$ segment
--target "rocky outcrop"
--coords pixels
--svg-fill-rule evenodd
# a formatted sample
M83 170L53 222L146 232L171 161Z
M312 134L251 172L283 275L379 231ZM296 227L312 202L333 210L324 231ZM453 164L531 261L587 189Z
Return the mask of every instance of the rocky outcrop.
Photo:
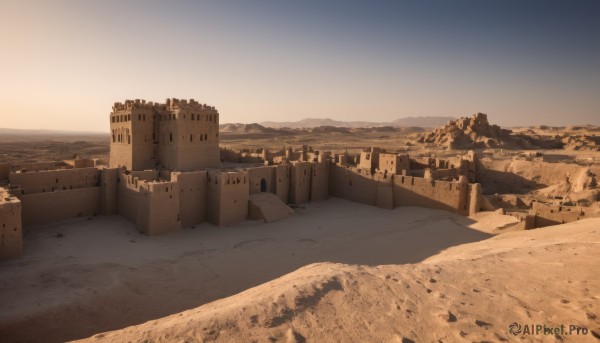
M565 150L575 150L596 151L600 151L600 136L584 135L566 135L562 140Z
M450 122L443 127L419 136L418 141L422 143L427 143L445 146L449 149L493 148L498 147L513 146L517 145L513 137L510 136L511 132L510 130L503 129L497 125L493 125L489 124L486 114L478 113L470 117L463 117Z

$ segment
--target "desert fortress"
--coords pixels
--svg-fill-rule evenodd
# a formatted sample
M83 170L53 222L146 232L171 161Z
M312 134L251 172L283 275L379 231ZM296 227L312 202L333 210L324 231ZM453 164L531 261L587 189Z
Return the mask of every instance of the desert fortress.
M4 185L0 190L0 223L1 227L0 258L18 257L22 254L23 228L78 217L91 219L97 215L120 215L135 223L140 232L150 235L162 234L208 222L218 226L226 226L248 219L270 221L283 219L293 214L295 205L326 199L331 196L389 209L401 206L418 206L446 210L465 215L497 208L482 193L478 178L496 175L485 172L474 151L451 158L428 158L412 159L405 153L391 153L379 148L369 148L358 154L315 151L306 146L270 151L266 149L253 154L219 148L219 113L215 108L192 100L167 99L164 104L133 100L114 104L110 119L110 159L107 163L78 157L57 164L0 165L0 179ZM519 213L523 228L537 227L535 215ZM557 212L537 204L534 209L540 217L545 211L556 216ZM571 211L567 221L577 220L581 216ZM553 221L565 221L560 216ZM487 119L479 114L473 117Z

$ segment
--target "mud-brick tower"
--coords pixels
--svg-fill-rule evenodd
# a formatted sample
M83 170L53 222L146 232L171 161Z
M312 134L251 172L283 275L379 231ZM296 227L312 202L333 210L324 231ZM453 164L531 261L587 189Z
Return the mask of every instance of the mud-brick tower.
M219 133L219 113L214 107L199 103L193 100L180 100L174 99L166 99L165 110L159 111L158 120L158 159L161 166L166 169L170 170L189 171L208 168L220 168Z
M156 106L152 103L147 103L143 100L127 100L123 103L118 102L114 104L110 117L111 140L110 151L110 163L111 167L125 167L129 170L138 170L155 169L157 165L154 143L155 136L154 131L154 117L156 110Z
M141 100L127 100L123 103L115 103L110 118L111 134L110 167L125 167L130 170L164 169L174 171L189 171L212 168L220 168L219 135L219 113L214 107L199 103L192 99L188 100L181 100L173 98L166 100L165 104L152 103Z

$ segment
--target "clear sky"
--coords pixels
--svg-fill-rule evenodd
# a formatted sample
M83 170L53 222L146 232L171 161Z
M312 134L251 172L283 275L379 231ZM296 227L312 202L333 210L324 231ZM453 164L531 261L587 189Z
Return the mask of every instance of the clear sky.
M313 117L353 120L387 121L406 116L446 115L463 116L478 112L488 113L491 121L505 126L528 125L600 124L600 1L507 0L439 1L264 1L109 1L0 0L0 127L108 131L108 118L113 102L137 98L162 102L166 97L191 98L218 107L222 122L258 122L266 120L292 120Z

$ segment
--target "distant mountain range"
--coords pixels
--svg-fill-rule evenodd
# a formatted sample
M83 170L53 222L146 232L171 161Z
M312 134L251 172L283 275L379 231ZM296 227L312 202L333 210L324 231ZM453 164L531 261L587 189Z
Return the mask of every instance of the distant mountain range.
M11 136L36 135L46 136L63 135L79 136L94 135L108 135L108 132L79 131L58 130L42 129L24 129L4 128L0 128L0 135Z
M276 128L290 128L294 129L305 128L312 128L324 126L335 127L357 128L372 127L382 127L386 126L399 127L419 127L436 128L445 125L451 120L457 119L455 117L441 116L428 116L426 117L405 117L389 122L350 121L340 121L327 118L307 118L297 121L275 122L277 121L267 121L259 123L261 125L265 127Z

